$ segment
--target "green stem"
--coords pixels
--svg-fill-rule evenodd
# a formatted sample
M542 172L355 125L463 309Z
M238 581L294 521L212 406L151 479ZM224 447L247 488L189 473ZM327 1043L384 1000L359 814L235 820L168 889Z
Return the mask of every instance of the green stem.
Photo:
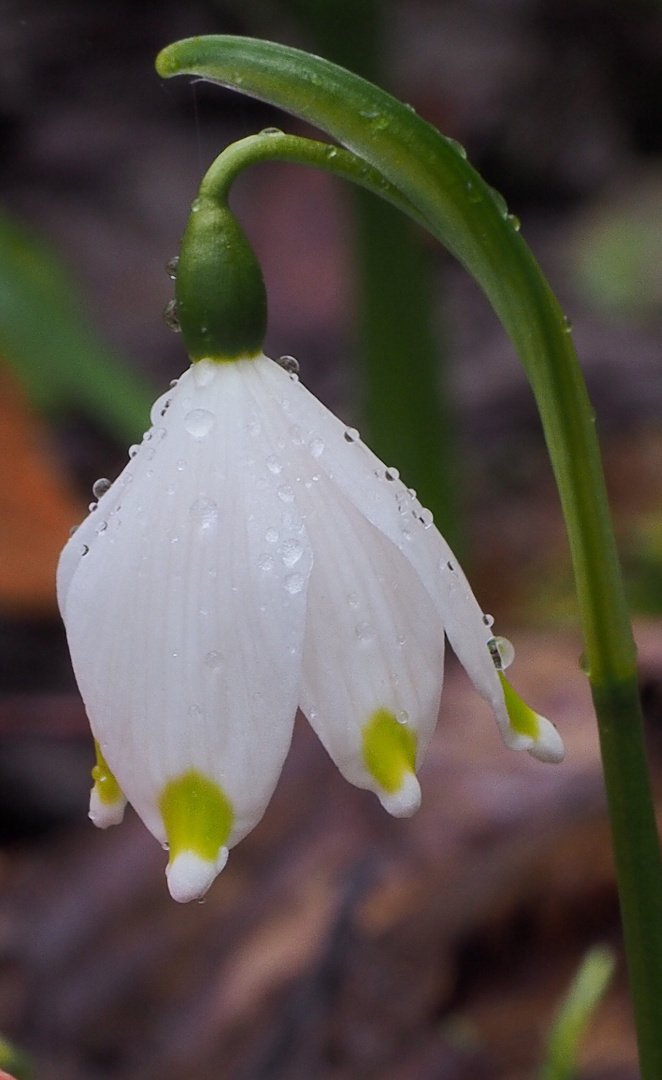
M644 1080L659 1080L662 1070L662 869L643 743L642 722L636 683L635 651L607 501L593 414L566 320L537 263L504 204L466 161L464 151L382 90L327 61L281 45L242 38L212 37L188 39L165 48L156 62L162 76L186 73L202 76L280 106L326 131L384 177L383 194L392 201L391 187L400 192L401 208L422 223L458 258L482 287L510 336L529 376L539 409L567 527L578 595L587 663L597 711L613 835L620 900Z

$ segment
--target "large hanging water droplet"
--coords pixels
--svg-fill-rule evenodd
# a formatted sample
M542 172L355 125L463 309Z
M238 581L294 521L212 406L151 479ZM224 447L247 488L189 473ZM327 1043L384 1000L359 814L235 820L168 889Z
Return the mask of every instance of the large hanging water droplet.
M92 490L93 494L98 501L109 489L111 486L111 481L106 478L100 478L93 483Z
M196 438L202 438L206 436L214 425L215 419L214 414L205 409L193 409L185 417L184 425L187 432Z
M277 359L277 363L290 374L298 374L300 369L299 361L294 356L288 355L283 355Z

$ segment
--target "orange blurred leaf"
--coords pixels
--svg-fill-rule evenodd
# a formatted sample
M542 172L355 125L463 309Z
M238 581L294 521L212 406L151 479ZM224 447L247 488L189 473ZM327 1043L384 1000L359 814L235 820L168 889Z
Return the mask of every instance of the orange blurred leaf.
M70 528L82 518L84 510L71 490L54 457L47 430L35 417L25 396L4 368L0 368L0 539L0 609L8 613L48 614L55 609L55 572L59 553L69 535Z

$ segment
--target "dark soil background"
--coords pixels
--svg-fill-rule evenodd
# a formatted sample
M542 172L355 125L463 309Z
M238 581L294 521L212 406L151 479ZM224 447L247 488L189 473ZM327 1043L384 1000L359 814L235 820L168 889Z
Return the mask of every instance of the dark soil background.
M67 503L50 521L54 550L37 561L39 525L18 545L29 566L21 589L0 604L0 1032L27 1054L33 1080L359 1080L521 1080L535 1075L554 1010L587 947L602 940L619 948L618 921L594 725L583 675L562 523L531 395L504 334L470 280L431 246L440 341L448 355L462 459L465 528L478 596L517 645L516 685L562 729L569 757L557 770L506 752L462 673L449 664L440 728L422 773L424 807L411 822L390 821L371 797L344 784L302 722L274 802L256 831L237 849L204 903L180 908L166 896L162 851L130 812L123 826L100 834L86 820L91 744L69 666L48 569L98 476L115 476L127 454L90 415L35 416L14 383L3 388L3 473L19 455L16 416L39 449L39 476L27 495L43 513L49 495L33 498L40 481ZM662 469L662 5L638 0L386 0L374 6L381 31L381 64L388 87L465 146L472 161L506 198L571 318L594 404L634 604L655 776L660 787L659 724L662 678ZM179 37L211 32L246 33L318 50L316 2L3 0L0 7L0 193L1 207L52 244L77 283L84 311L113 350L161 391L187 364L181 343L161 318L173 287L164 267L176 250L202 173L225 143L270 125L303 130L273 110L215 87L184 79L163 84L152 67L158 49ZM325 175L281 165L251 170L237 185L235 206L262 259L270 297L269 352L297 355L306 384L349 422L358 422L353 227L346 193ZM581 1080L635 1080L636 1056L622 962L583 1048ZM351 25L351 8L337 2L338 24ZM0 501L0 528L10 520L6 493Z

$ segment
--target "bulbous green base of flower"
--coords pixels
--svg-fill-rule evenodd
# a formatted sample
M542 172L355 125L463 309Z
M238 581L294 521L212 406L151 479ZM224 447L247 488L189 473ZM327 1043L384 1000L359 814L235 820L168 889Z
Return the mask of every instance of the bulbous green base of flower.
M203 895L227 861L228 853L227 843L232 827L234 816L232 805L220 786L196 770L192 769L166 784L158 800L170 851L169 865L166 872L170 891L175 900L183 902Z

